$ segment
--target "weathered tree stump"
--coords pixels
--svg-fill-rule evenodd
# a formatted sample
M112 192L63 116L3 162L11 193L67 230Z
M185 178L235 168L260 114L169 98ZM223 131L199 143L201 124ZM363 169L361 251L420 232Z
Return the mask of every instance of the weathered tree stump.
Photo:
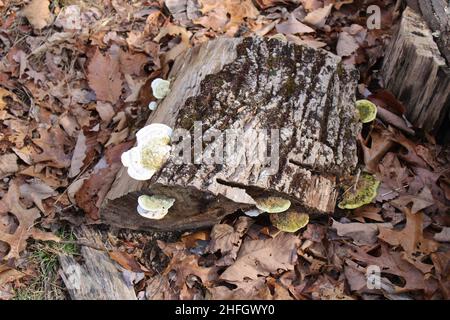
M65 255L60 255L59 259L61 267L59 272L68 291L72 300L137 300L133 285L126 282L121 273L110 258L106 250L99 250L83 245L81 248L81 255L83 258L83 262L78 262L74 257ZM86 226L83 226L75 232L78 239L86 240L93 245L103 249L103 243L99 232Z
M121 227L136 229L162 229L167 230L196 228L215 224L226 215L252 206L254 197L273 195L290 199L293 206L304 212L321 214L333 212L337 198L336 177L347 174L354 169L357 163L356 135L360 128L354 105L357 76L356 70L341 63L340 58L326 51L285 43L275 39L265 40L258 38L234 39L223 38L209 42L188 51L176 60L170 75L173 80L170 93L149 118L147 123L162 123L174 128L183 128L193 133L196 121L201 121L205 137L216 130L221 133L214 139L189 143L194 154L194 144L208 150L219 145L226 129L245 129L238 140L248 151L240 161L218 163L178 163L172 156L150 181L137 181L130 178L125 167L120 170L103 204L100 214L103 222ZM277 136L270 129L280 129L278 167L274 174L270 174L269 166L251 160L259 154L255 149L265 143L248 134L251 130L268 129L267 141ZM162 220L151 220L140 217L136 212L137 198L143 194L158 194L177 199L167 214ZM172 147L177 148L182 142L172 141ZM271 140L269 149L276 146L275 140Z
M440 131L443 123L448 123L450 104L450 70L437 45L434 40L432 32L420 15L408 7L403 13L398 29L393 37L387 50L382 68L382 75L386 88L390 89L405 105L407 110L406 117L417 127L441 135L446 134ZM448 37L448 33L440 33L439 37ZM422 2L421 7L430 7ZM447 131L449 126L444 126L443 130Z

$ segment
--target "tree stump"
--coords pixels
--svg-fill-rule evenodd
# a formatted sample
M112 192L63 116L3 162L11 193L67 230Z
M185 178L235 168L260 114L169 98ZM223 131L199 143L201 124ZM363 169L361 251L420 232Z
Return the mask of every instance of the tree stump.
M381 73L386 87L393 92L406 107L407 111L406 116L416 127L421 128L439 135L446 134L441 130L448 131L448 126L441 126L449 121L450 93L450 70L438 47L433 38L432 32L420 15L407 7L403 13L398 29L392 39L386 53ZM448 36L448 32L440 34L439 38ZM419 5L423 8L425 4L420 1ZM440 1L432 1L436 3Z
M326 51L285 43L275 39L265 40L258 38L222 38L201 45L187 51L176 60L170 75L172 82L170 92L148 119L147 123L162 123L174 128L182 128L195 135L196 122L200 121L204 138L189 143L193 155L197 146L206 151L214 149L226 140L226 129L242 130L235 141L246 151L242 157L236 157L229 145L224 146L228 157L237 161L218 163L206 163L197 158L190 163L179 163L171 156L162 168L148 181L137 181L130 178L125 168L120 169L99 213L103 222L124 228L174 230L198 228L214 224L230 213L253 206L255 197L272 195L290 199L294 208L312 214L322 214L334 211L337 196L336 179L353 171L357 163L357 149L356 136L361 127L355 109L355 91L358 75L355 69L341 63L341 58ZM144 219L136 213L137 199L141 194L166 196L177 199L168 214L161 220ZM267 149L279 151L270 165L251 160L260 155L259 150L266 143ZM266 141L251 134L267 129ZM176 149L182 142L172 138L172 148ZM274 160L278 162L277 170L271 172ZM213 132L215 139L207 139Z

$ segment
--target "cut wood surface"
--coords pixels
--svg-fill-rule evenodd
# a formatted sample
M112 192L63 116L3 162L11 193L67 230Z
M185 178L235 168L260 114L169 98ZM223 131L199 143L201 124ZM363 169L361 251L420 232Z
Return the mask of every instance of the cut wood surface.
M142 182L131 179L124 168L120 170L101 208L101 218L103 222L121 227L136 229L188 229L211 225L240 208L248 208L254 204L253 197L276 195L290 199L295 207L307 213L333 213L337 196L336 177L350 173L357 164L356 136L360 128L354 105L357 76L356 70L341 63L341 58L325 51L286 43L274 39L266 40L257 38L235 39L221 38L191 49L177 59L169 77L173 80L170 92L146 123L163 123L173 128L183 128L192 132L195 121L201 121L204 135L216 129L223 133L227 129L246 129L240 140L248 150L255 149L261 143L246 133L251 129L280 129L278 172L269 175L267 166L253 163L255 152L246 153L241 160L233 163L211 164L178 163L171 157L162 168L151 180ZM140 217L136 212L137 198L143 194L160 194L177 199L166 216L160 220L151 220ZM209 142L203 140L203 149L214 148L220 139ZM172 145L175 149L180 142L173 140Z
M397 32L392 38L384 59L382 74L386 87L393 92L395 96L405 104L407 110L406 117L417 127L436 133L440 130L443 124L448 122L450 103L450 70L437 45L434 40L432 32L420 15L408 7L404 12ZM443 130L448 131L448 126L443 126ZM418 4L422 7L420 0Z
M59 259L61 267L60 274L69 293L72 300L137 300L133 285L127 284L123 277L107 253L87 246L82 246L80 251L84 262L77 262L74 257L70 256L61 255ZM103 247L99 232L83 225L77 232L77 236L79 240L84 240L97 246Z

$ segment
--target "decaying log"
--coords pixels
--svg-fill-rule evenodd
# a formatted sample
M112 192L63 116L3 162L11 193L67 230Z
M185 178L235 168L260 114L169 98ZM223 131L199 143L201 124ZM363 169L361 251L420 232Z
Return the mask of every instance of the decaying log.
M232 128L259 129L280 129L278 170L270 176L267 166L251 163L255 153L248 153L239 163L208 164L178 163L171 157L157 174L149 181L137 181L130 178L125 168L120 169L99 213L103 222L124 228L173 230L195 228L212 225L229 213L252 206L254 197L273 195L291 199L294 207L305 212L318 214L333 212L337 196L336 176L348 174L357 164L356 135L360 128L354 105L357 76L356 70L341 63L341 58L326 51L285 43L275 39L265 40L258 38L232 39L224 38L208 42L188 51L176 60L170 75L172 82L171 91L149 118L147 123L162 123L174 128L183 128L192 132L196 121L201 121L204 135L216 129L223 131ZM160 194L177 199L167 214L161 221L142 218L136 213L137 197L143 194ZM261 143L246 134L239 138L248 151ZM219 145L220 138L208 143L205 138L202 143L204 150ZM179 146L178 140L172 142L173 148Z
M386 87L390 90L405 104L407 111L406 116L415 126L437 134L444 123L448 123L450 104L450 69L441 54L438 47L433 38L432 32L419 14L407 7L403 13L398 29L393 37L387 50L382 68L382 76ZM445 126L444 130L448 130L448 126Z
M407 0L408 5L412 5L414 10L422 15L422 17L426 22L428 26L432 31L435 34L434 39L438 46L444 58L447 60L448 65L450 62L450 5L448 0Z
M61 267L60 274L64 282L72 300L137 300L133 285L127 284L122 275L112 261L107 253L87 246L81 246L81 255L83 259L82 264L78 263L73 256L60 255L59 259ZM104 246L98 232L86 226L82 226L76 233L78 238L88 241L100 247Z

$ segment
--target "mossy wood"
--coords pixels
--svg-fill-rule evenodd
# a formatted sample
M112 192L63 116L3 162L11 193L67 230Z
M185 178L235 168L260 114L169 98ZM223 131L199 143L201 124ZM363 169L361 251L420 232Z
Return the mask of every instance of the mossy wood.
M172 79L171 91L149 118L147 123L162 123L174 128L184 128L193 132L193 121L202 121L204 134L213 129L223 130L231 128L264 129L280 129L279 158L278 172L272 175L266 175L268 169L244 160L231 164L179 164L171 158L149 181L137 181L130 178L124 168L120 170L103 204L100 214L103 222L124 228L169 230L198 228L215 224L226 215L241 209L247 209L254 206L253 198L276 195L292 201L292 208L313 214L329 213L334 211L338 191L336 187L337 177L349 174L357 164L356 136L361 127L355 107L355 89L358 76L356 70L343 64L340 58L326 51L285 43L275 39L265 40L258 38L224 38L208 42L189 50L176 60L170 75ZM143 194L157 194L177 199L167 214L161 221L142 218L136 212L137 198ZM258 142L242 136L242 141L249 150ZM220 140L210 142L203 140L203 150ZM253 154L246 154L247 159L252 158Z

